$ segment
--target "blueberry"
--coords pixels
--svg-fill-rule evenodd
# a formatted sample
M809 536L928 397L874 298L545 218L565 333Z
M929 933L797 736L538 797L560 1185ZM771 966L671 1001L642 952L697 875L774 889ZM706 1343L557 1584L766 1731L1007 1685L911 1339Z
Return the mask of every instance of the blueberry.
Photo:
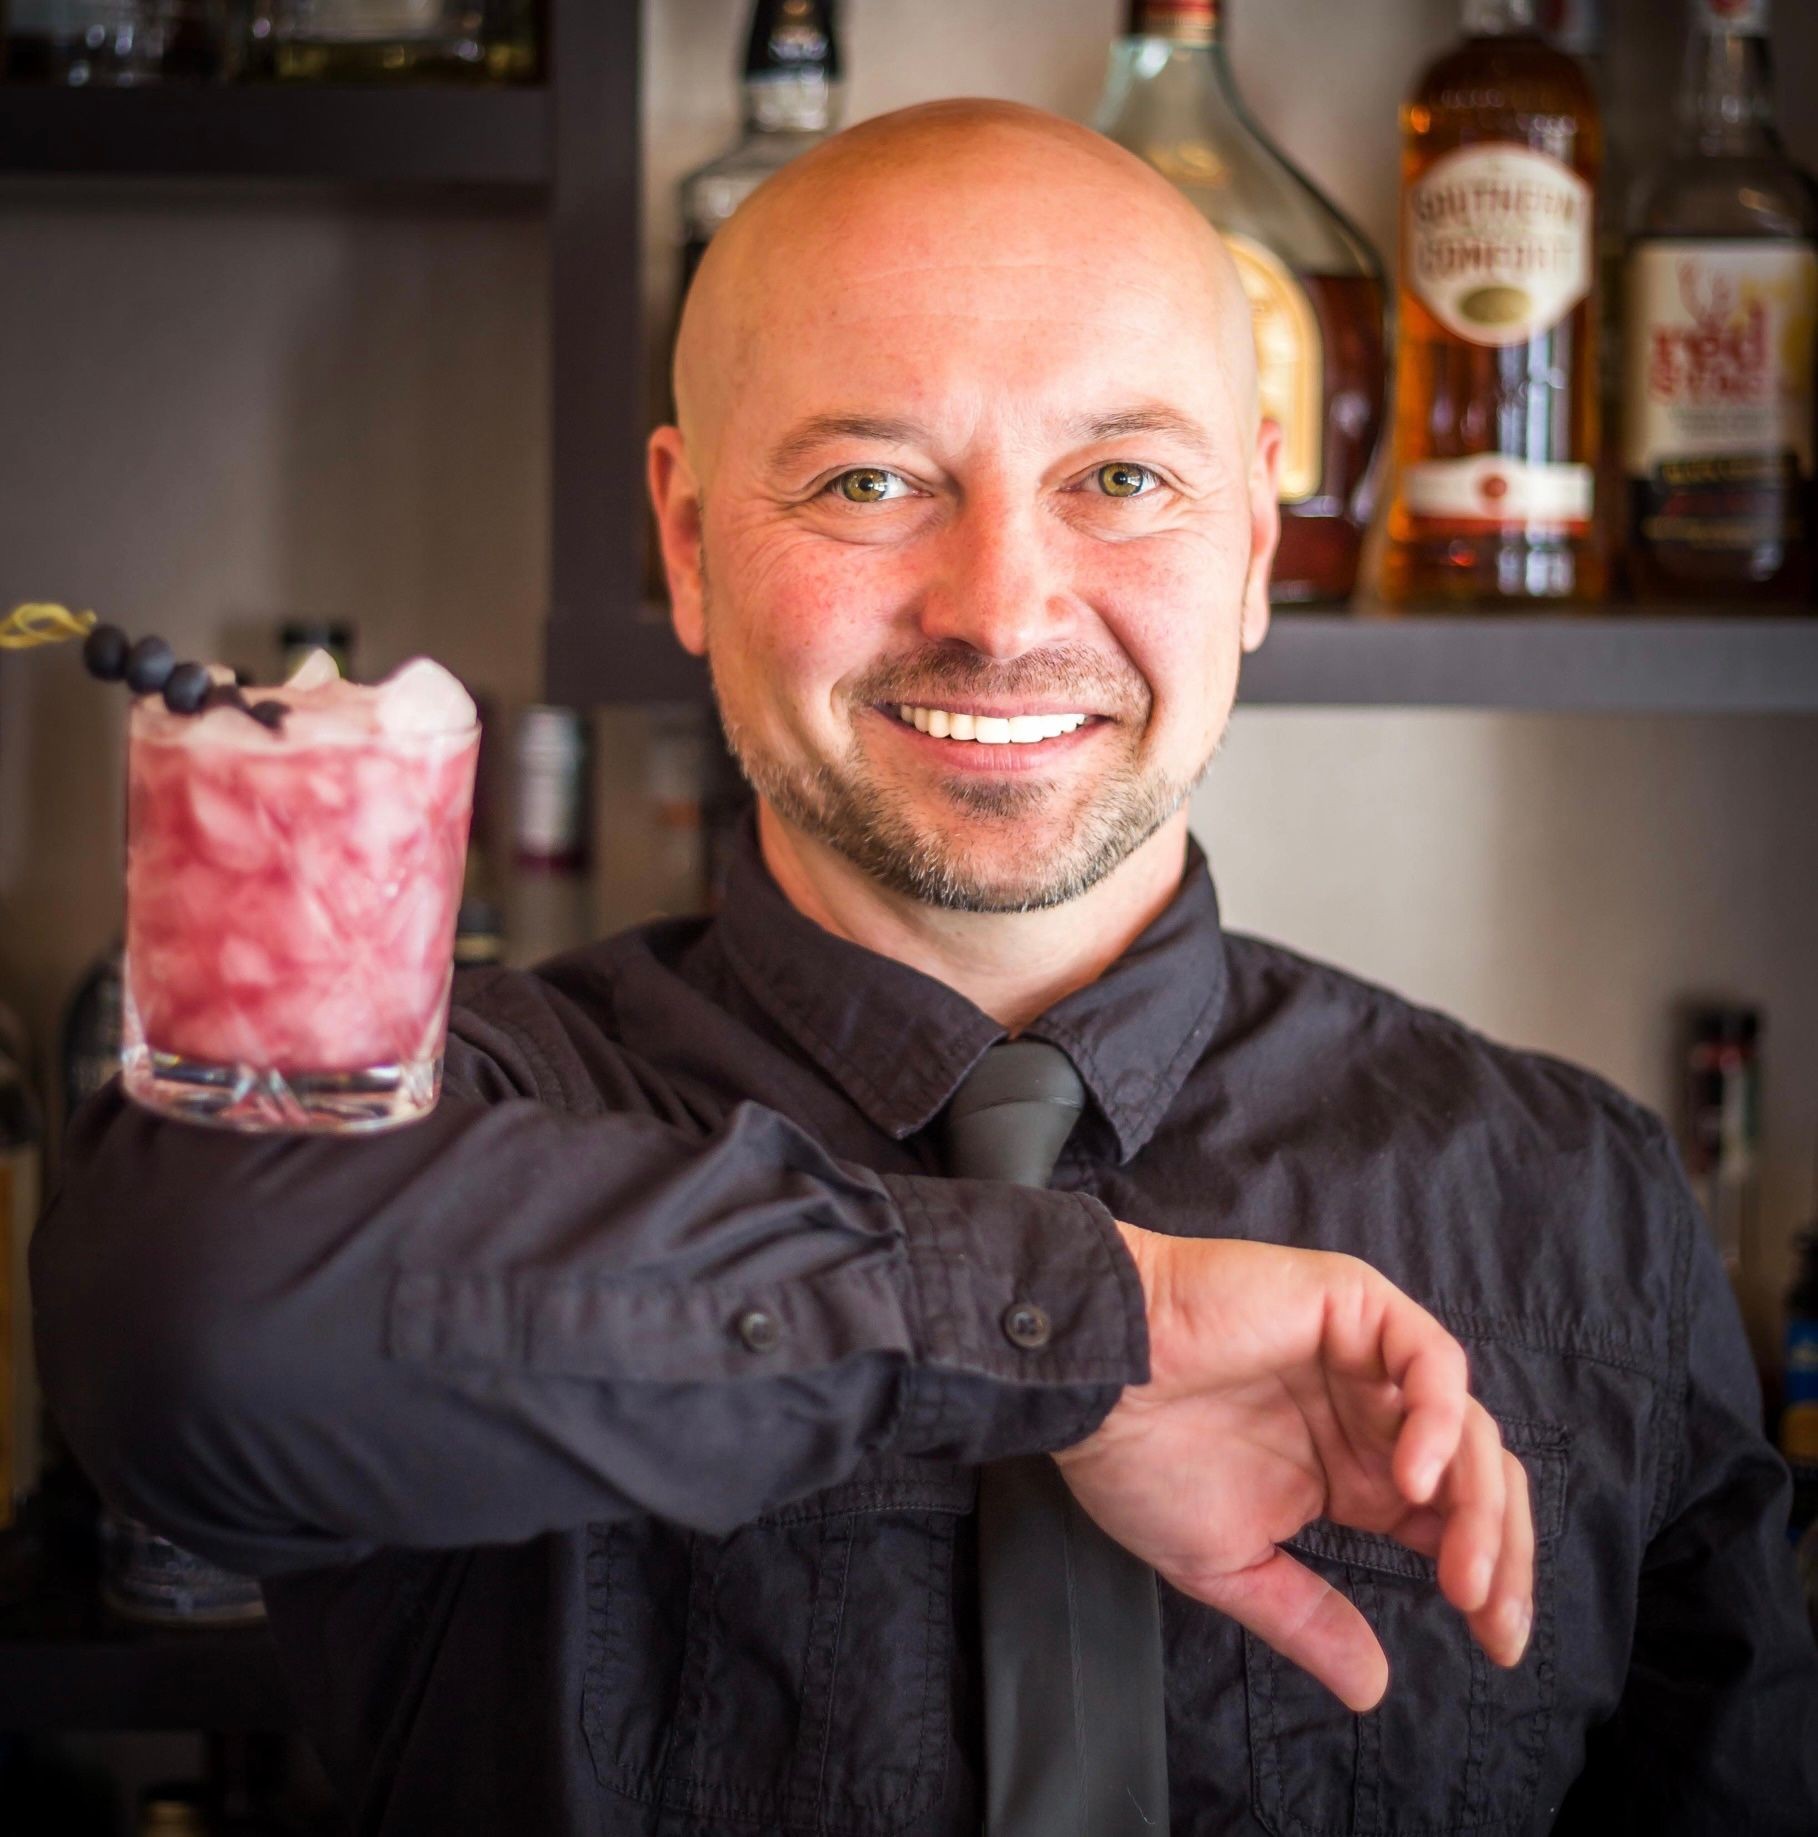
M286 705L282 702L267 699L251 705L248 711L252 717L266 727L275 731L281 728L286 712Z
M125 673L129 646L126 634L114 625L98 624L90 631L83 646L84 663L90 674L101 681L119 681Z
M170 712L182 715L194 714L201 710L211 685L207 667L194 661L175 665L163 687L163 698Z
M133 645L126 661L125 676L129 687L137 694L154 694L162 690L175 665L174 655L169 644L161 638L147 636Z

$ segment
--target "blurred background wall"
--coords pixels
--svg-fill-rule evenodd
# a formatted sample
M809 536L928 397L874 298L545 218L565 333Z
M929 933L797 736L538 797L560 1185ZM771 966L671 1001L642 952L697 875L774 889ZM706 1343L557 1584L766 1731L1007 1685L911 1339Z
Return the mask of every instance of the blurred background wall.
M304 192L87 191L61 185L0 195L0 601L53 596L172 638L181 650L270 668L276 624L305 613L354 619L364 675L425 648L511 706L537 694L547 515L545 244L530 212L356 203ZM1818 1125L1818 820L1818 720L1625 718L1241 709L1193 814L1212 855L1227 918L1454 1012L1499 1037L1583 1060L1658 1107L1675 1106L1673 1004L1694 992L1744 997L1765 1007L1765 1212L1771 1242L1749 1311L1765 1335L1790 1230L1810 1211ZM0 999L18 1006L46 1053L71 982L117 926L122 700L82 680L74 656L42 654L0 665ZM1392 256L1398 101L1421 61L1456 29L1453 0L1231 0L1233 59L1255 114ZM1121 0L847 0L848 120L942 93L991 93L1089 115ZM646 0L645 277L653 327L669 325L678 260L674 181L731 136L744 0ZM1662 71L1622 70L1617 115L1661 108L1678 35L1661 31ZM1810 93L1818 71L1784 55L1779 93L1809 166L1818 150L1793 98ZM636 718L604 749L609 773L636 774ZM610 914L639 916L629 891Z

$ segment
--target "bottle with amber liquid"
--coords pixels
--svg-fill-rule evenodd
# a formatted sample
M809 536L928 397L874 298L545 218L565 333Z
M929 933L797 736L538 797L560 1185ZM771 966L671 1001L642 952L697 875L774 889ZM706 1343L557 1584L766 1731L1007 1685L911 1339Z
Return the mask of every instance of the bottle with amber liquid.
M1258 357L1260 409L1282 427L1281 536L1271 583L1271 599L1282 605L1342 604L1352 594L1372 505L1385 411L1385 293L1380 260L1365 238L1256 127L1238 95L1222 41L1217 0L1130 0L1127 34L1116 44L1096 124L1103 133L1158 168L1220 232L1232 255L1252 311Z
M1636 594L1642 598L1748 604L1777 601L1795 611L1809 598L1814 576L1814 336L1818 329L1818 202L1806 177L1788 159L1773 125L1768 0L1689 0L1690 25L1675 151L1650 184L1629 258L1623 444L1629 496L1629 567Z
M1389 603L1461 608L1603 598L1607 585L1608 545L1595 500L1602 428L1597 375L1596 204L1602 133L1595 98L1580 62L1540 37L1537 0L1464 0L1464 42L1428 68L1403 111L1402 246L1395 426L1395 491L1389 515L1382 587Z

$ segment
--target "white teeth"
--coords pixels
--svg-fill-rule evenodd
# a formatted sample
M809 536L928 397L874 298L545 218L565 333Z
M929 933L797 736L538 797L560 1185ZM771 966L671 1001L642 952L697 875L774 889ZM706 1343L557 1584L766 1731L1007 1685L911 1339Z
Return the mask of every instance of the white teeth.
M932 737L989 744L1031 744L1074 732L1090 718L1086 713L1030 714L1003 717L981 716L901 703L896 710L903 722Z

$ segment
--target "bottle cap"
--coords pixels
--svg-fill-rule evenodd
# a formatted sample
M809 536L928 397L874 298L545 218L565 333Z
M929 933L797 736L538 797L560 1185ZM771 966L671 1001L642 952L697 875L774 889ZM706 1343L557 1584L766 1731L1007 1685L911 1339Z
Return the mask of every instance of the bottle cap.
M841 75L839 51L828 0L762 0L755 13L744 65L745 79L819 72L830 82Z
M1216 34L1219 10L1218 0L1130 0L1128 35L1158 37L1189 44L1208 44Z
M1766 36L1769 30L1769 0L1693 0L1693 19L1695 25L1708 33L1723 33L1751 36Z
M1690 1018L1693 1043L1701 1045L1733 1045L1747 1048L1756 1045L1761 1031L1761 1015L1758 1009L1740 1006L1710 1006L1694 1010Z

